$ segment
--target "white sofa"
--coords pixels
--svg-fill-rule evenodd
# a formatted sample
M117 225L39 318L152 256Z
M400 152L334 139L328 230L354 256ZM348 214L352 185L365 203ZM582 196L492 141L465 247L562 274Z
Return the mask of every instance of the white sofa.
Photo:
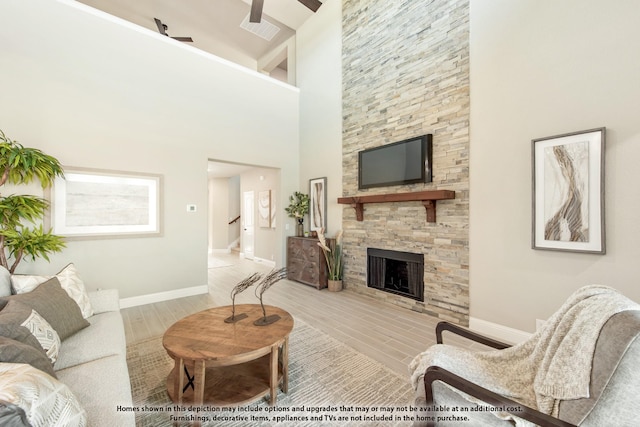
M112 289L87 293L72 263L55 276L9 276L7 271L0 268L0 425L46 427L53 425L60 427L74 426L105 427L135 426L135 414L131 412L132 398L126 355L126 343L122 316L120 312L118 290Z
M90 325L63 341L54 368L59 379L69 387L87 413L87 425L92 427L135 426L135 417L132 411L118 410L118 406L131 408L132 402L130 382L126 360L126 344L123 321L119 308L119 298L117 290L102 290L88 293L94 313L88 320Z

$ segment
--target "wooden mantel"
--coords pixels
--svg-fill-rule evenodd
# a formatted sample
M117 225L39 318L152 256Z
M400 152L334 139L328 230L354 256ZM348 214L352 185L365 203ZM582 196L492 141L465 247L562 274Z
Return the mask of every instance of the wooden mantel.
M436 200L455 199L455 192L450 190L431 190L429 191L422 191L406 193L381 194L375 195L368 195L338 198L338 204L349 204L355 209L357 221L363 221L364 204L373 203L405 202L410 201L421 201L426 210L427 222L433 223L436 222Z

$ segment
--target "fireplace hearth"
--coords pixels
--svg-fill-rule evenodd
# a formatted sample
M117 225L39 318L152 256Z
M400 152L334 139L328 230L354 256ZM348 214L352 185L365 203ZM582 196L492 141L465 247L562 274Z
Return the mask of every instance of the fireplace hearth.
M367 286L373 288L414 299L420 301L424 302L424 255L422 254L372 248L367 248Z

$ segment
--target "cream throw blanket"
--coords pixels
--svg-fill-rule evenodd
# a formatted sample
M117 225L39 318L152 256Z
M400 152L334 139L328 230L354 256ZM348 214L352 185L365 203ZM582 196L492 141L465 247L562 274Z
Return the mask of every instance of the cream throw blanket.
M447 345L435 345L417 356L409 365L409 369L414 390L424 386L423 379L424 373L429 366L439 366L497 393L547 414L557 416L559 401L589 397L592 360L596 344L601 328L612 315L627 310L639 310L640 306L609 287L593 285L583 287L570 296L560 309L527 341L504 350L477 352ZM515 419L518 425L531 425L523 420ZM502 413L501 418L514 419ZM472 400L468 395L461 393L468 399Z

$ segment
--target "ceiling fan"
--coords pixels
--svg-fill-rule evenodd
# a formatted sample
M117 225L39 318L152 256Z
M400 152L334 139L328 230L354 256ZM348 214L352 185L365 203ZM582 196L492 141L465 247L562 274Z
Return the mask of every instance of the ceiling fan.
M261 23L262 12L264 0L252 0L250 16L249 22L256 23ZM297 0L302 4L314 12L316 12L322 4L319 0Z
M168 36L170 35L166 32L168 28L168 26L167 25L161 22L161 20L154 18L156 24L160 33L161 34L182 42L193 42L193 39L190 37L176 37Z

